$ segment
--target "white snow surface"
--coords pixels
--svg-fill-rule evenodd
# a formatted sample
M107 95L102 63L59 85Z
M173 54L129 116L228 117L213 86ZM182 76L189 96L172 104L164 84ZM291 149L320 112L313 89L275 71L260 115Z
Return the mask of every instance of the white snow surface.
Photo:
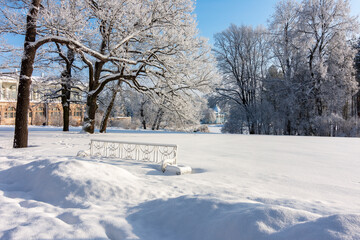
M144 131L113 130L105 134L82 134L79 127L65 134L58 128L30 127L29 143L30 147L22 149L12 149L13 127L0 126L0 239L109 239L186 240L267 239L310 239L314 240L351 239L360 239L360 139L344 138L210 134L155 133ZM186 175L163 174L157 164L124 160L77 157L77 151L89 149L90 138L99 138L126 141L177 144L179 148L178 163L191 166L194 173Z

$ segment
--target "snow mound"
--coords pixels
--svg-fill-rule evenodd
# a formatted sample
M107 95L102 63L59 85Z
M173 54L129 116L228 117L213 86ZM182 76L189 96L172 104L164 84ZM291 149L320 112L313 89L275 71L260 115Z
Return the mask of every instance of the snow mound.
M92 203L121 200L128 200L145 194L144 188L141 183L140 179L122 168L107 164L71 160L54 162L49 160L33 161L28 164L14 167L4 171L0 172L0 182L5 183L5 190L23 195L20 197L29 198L65 208L77 207L82 208L88 207Z
M146 203L132 210L134 212L127 218L133 227L134 233L142 239L186 239L229 240L236 239L240 240L245 239L285 239L324 239L328 240L343 239L358 239L360 232L360 216L354 215L336 215L323 218L316 214L284 207L249 202L232 204L218 202L217 200L181 197L168 200L157 200Z
M332 215L327 217L322 217L315 220L299 224L294 225L287 229L274 235L272 239L277 239L282 240L291 239L308 240L306 239L333 240L355 240L360 239L360 215L348 214L340 214L336 215Z

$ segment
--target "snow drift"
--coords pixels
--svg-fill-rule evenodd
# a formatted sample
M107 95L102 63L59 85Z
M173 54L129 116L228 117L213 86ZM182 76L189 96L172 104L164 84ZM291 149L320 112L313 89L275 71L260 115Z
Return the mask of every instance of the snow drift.
M64 208L79 208L88 207L90 203L98 203L102 201L120 201L129 200L145 194L146 190L141 187L142 185L139 179L124 169L112 167L106 164L76 161L72 160L66 161L52 162L48 160L41 160L18 166L11 168L0 173L0 182L7 184L6 190L20 192L22 191L27 193L27 197L35 200L49 203Z
M0 127L0 239L142 239L146 240L251 239L261 240L270 239L330 240L345 239L360 239L360 180L358 172L360 165L360 139L339 138L282 137L209 134L180 134L170 133L156 134L120 132L103 135L110 139L120 139L126 141L176 143L179 147L179 163L192 166L195 170L193 174L176 176L162 173L159 167L149 163L103 159L75 157L78 151L87 149L91 134L60 133L55 129L43 128L39 131L30 131L31 148L23 149L12 149L12 129Z
M324 217L304 211L289 208L267 205L252 202L230 203L219 202L218 200L210 199L180 197L175 199L165 200L157 200L145 203L133 209L134 213L129 216L130 222L138 232L138 236L142 239L147 239L147 236L152 235L152 239L187 239L192 240L200 239L215 240L222 239L227 240L236 239L240 240L253 239L261 240L270 239L286 240L291 239L356 239L360 238L360 232L358 232L360 224L360 215L335 215Z

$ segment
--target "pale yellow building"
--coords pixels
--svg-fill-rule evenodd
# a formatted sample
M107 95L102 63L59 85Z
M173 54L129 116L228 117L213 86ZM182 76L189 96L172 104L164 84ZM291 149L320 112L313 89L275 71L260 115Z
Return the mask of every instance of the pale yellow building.
M31 125L47 125L62 126L62 107L59 98L53 101L45 100L43 87L40 80L34 77L33 80L30 96L29 123ZM17 92L19 78L18 74L0 74L0 125L15 125L16 106ZM70 125L77 126L82 124L84 109L84 104L70 104ZM72 99L81 100L81 93L72 96ZM60 87L53 84L53 88Z

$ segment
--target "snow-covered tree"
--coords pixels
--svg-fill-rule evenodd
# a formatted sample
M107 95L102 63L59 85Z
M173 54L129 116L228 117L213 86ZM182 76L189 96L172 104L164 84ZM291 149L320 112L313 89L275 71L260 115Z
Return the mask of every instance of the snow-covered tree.
M303 42L307 42L307 69L309 81L311 82L310 96L313 101L314 110L316 115L320 116L334 112L339 112L347 100L343 97L355 89L355 83L353 75L353 64L350 63L354 57L354 52L351 45L347 41L354 33L358 27L358 23L355 18L350 17L350 9L349 2L344 0L304 0L302 3L302 8L299 14L299 22L298 31L302 33ZM328 102L337 95L337 103L333 102Z
M21 62L20 78L19 82L15 124L14 147L27 147L28 141L28 114L30 95L31 78L34 67L34 63L36 55L40 47L47 43L52 41L50 30L43 26L46 21L48 15L46 10L54 3L50 1L43 1L39 0L27 1L13 0L15 1L1 1L1 12L2 12L0 28L2 33L9 34L17 34L25 36L23 56ZM78 19L71 19L74 27L77 27L76 20Z
M33 66L36 53L36 48L32 46L36 39L37 32L36 29L36 25L38 17L40 6L41 0L33 0L30 5L26 20L25 38L24 45L24 51L21 63L20 77L18 91L18 96L17 101L15 127L14 142L13 144L14 148L27 147L28 141L28 112L30 100L30 92L31 78L33 70Z
M285 79L288 81L293 77L298 65L301 52L299 49L301 42L299 39L298 23L300 6L298 2L294 0L283 0L278 2L275 8L275 12L271 17L271 21L269 25L269 29L271 36L270 40L272 48L272 52L275 58L275 61L282 72Z
M266 75L269 54L268 39L265 29L261 27L255 28L244 26L239 26L231 25L228 29L219 34L215 35L215 51L219 66L224 76L222 84L217 88L217 92L227 101L234 105L234 108L240 108L230 112L229 118L235 118L242 122L237 126L245 125L251 133L260 133L261 118L262 114L259 107L261 104L261 93L263 85L263 80ZM241 131L240 129L233 129L234 132ZM243 117L238 117L240 112Z
M49 65L54 67L47 73L46 77L41 77L42 87L37 91L41 91L44 101L49 101L60 100L62 107L62 115L63 131L69 131L70 119L70 106L72 103L83 104L83 93L86 88L82 80L81 72L82 68L75 65L76 59L74 51L65 47L61 47L59 44L55 44L55 47L47 50L48 53L54 53L46 56Z
M165 129L187 131L192 131L197 126L198 126L203 116L202 111L205 100L202 95L196 94L192 95L188 94L182 94L182 96L176 95L172 95L171 98L167 97L153 96L133 90L124 86L119 92L114 103L112 114L120 116L131 116L133 123L138 123L139 128L156 130ZM101 96L101 102L103 102L105 98ZM104 101L109 101L109 99Z
M271 44L278 68L282 71L283 77L271 79L269 89L285 90L286 94L280 108L282 113L276 111L282 119L287 119L285 129L287 134L323 135L325 131L320 131L319 129L329 129L328 134L330 135L331 122L332 116L337 115L345 119L349 118L351 97L356 90L356 84L353 75L353 66L351 62L354 56L354 52L350 41L358 25L354 18L350 18L348 2L344 1L304 1L300 4L294 1L288 0L278 3L276 10L270 21ZM321 120L323 116L326 120ZM326 127L321 125L326 123Z
M360 40L359 38L355 44L355 48L356 52L355 61L356 79L358 83L358 86L360 86ZM353 104L352 111L352 116L356 116L360 117L360 88L358 91L353 97L352 106Z
M26 87L30 86L33 63L37 50L46 44L52 42L65 45L81 56L82 60L88 66L89 86L87 98L87 105L83 129L88 132L94 132L95 115L97 107L97 97L109 82L121 80L129 86L141 92L152 92L157 95L164 95L160 86L166 85L173 90L166 93L170 94L187 89L198 89L207 88L210 80L216 78L211 55L205 41L197 37L197 32L193 9L193 2L189 0L170 1L166 0L144 0L140 1L120 0L113 1L107 0L83 0L79 1L71 0L53 0L39 1L16 1L9 3L3 0L2 5L8 8L3 10L6 29L15 33L26 34L24 59L31 70L26 71ZM27 146L27 136L22 141L18 139L20 135L25 136L27 132L27 125L26 120L19 120L16 129L21 129L22 134L15 134L15 146ZM25 91L17 111L27 108L28 92ZM27 17L28 26L24 32L24 21ZM206 74L195 76L201 71L207 69ZM173 77L177 72L182 72L182 77ZM28 8L30 12L26 15L23 10ZM19 118L25 115L25 109L22 115L19 111ZM22 71L21 80L25 76Z
M211 67L212 59L205 41L196 37L197 32L194 18L192 14L193 4L190 0L166 1L162 0L154 1L116 1L102 0L100 1L85 1L86 8L91 20L88 24L92 27L92 32L98 32L98 39L91 41L88 47L84 47L87 41L81 40L85 43L72 42L68 45L80 53L89 70L89 91L87 99L87 112L85 116L83 129L88 132L93 132L97 105L97 98L108 82L121 80L125 84L141 92L151 91L159 96L165 94L159 86L166 85L173 90L165 93L172 94L176 91L187 89L193 89L206 88L209 82L215 76ZM196 76L200 70L207 69L206 75ZM172 77L179 73L188 78ZM58 22L47 24L56 27Z
M105 111L102 118L100 126L100 133L106 132L107 124L112 110L115 103L116 98L121 87L121 80L117 80L119 81L111 88L111 91L109 96L110 98L108 104L105 109Z
M296 118L299 114L299 99L297 95L303 89L301 83L295 80L295 76L301 72L303 67L304 51L303 43L300 38L300 34L298 30L299 12L301 8L300 4L296 1L292 0L281 0L275 7L275 13L271 16L269 25L270 41L273 57L273 64L269 71L266 82L265 91L265 97L272 107L274 120L272 124L273 128L275 134L293 134L296 127ZM278 68L281 73L278 73Z
M219 95L231 101L229 118L224 127L224 131L235 132L241 132L245 122L250 133L292 134L309 135L339 135L351 132L349 126L351 121L352 98L359 88L354 76L353 60L355 56L352 41L354 35L359 25L355 18L350 17L349 1L339 0L305 0L301 2L292 0L282 0L276 6L275 11L270 20L269 28L262 40L270 51L271 59L267 62L269 54L260 50L249 51L246 49L256 49L256 41L245 41L247 35L243 32L237 30L237 26L232 26L222 33L217 35L216 42L216 51L220 67L224 75L224 83L218 90ZM260 71L254 59L258 59L261 67L269 71ZM248 58L247 52L256 53L254 58ZM252 74L254 69L258 69L257 74ZM252 84L253 79L257 79L256 84Z

